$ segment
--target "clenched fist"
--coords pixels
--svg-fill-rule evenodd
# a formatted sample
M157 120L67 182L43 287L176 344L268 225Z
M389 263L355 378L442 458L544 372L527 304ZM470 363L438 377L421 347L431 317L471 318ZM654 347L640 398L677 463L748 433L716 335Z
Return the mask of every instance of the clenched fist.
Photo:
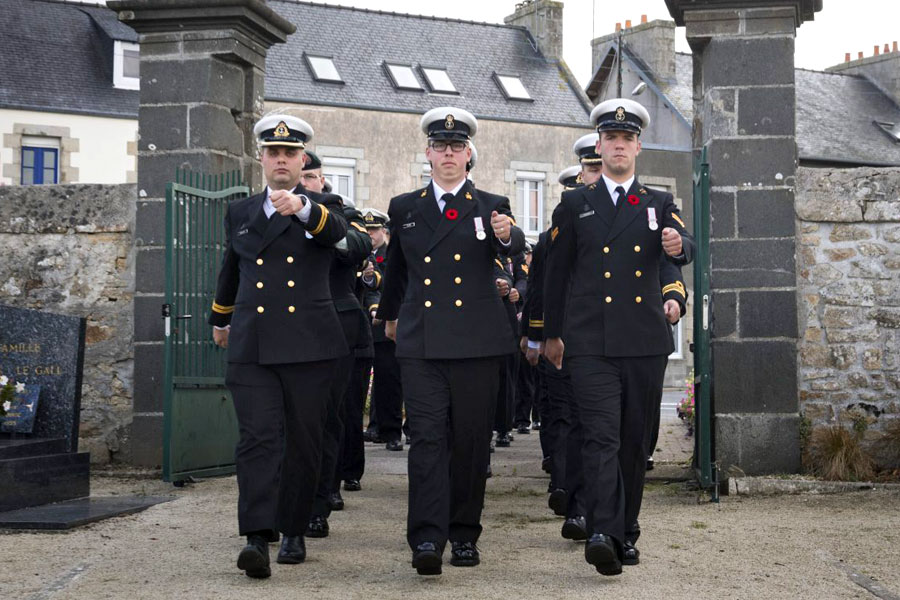
M495 211L493 211L491 215L491 225L496 238L505 243L509 241L511 233L511 229L512 223L510 218Z
M667 255L674 257L680 256L682 253L682 239L680 234L677 230L667 227L662 229L662 246Z
M269 198L277 212L285 217L299 212L305 205L308 198L302 195L296 195L286 190L276 190L271 193Z

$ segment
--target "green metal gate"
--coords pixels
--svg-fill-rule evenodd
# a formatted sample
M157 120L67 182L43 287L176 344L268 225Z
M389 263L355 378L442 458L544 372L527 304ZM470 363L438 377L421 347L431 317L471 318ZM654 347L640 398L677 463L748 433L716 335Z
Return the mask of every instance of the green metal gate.
M700 487L709 490L713 501L718 501L718 470L715 462L712 429L713 410L711 388L711 354L710 347L711 313L710 264L709 244L710 226L710 174L706 148L694 160L693 183L694 230L696 246L694 262L694 335L693 343L694 363L694 421L695 450L692 464Z
M240 171L214 176L178 171L175 182L167 184L166 201L166 294L162 311L165 328L164 383L163 480L179 484L193 476L215 476L234 472L234 451L238 436L238 428L231 397L224 385L225 351L213 344L211 327L206 319L214 297L217 275L224 248L223 220L229 201L249 195L249 188L241 184Z

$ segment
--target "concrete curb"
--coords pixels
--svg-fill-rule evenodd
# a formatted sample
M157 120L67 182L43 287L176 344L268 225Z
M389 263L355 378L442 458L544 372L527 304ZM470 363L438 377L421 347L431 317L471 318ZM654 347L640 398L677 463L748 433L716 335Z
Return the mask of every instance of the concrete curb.
M810 494L829 494L861 491L884 490L900 490L900 483L883 483L809 480L791 479L781 479L761 477L731 477L728 481L728 496L755 496L809 493Z

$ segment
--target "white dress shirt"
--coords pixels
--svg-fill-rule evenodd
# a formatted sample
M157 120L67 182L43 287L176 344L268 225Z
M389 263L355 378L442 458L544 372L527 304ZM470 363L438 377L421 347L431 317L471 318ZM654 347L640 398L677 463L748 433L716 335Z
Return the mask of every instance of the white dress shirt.
M605 174L601 174L601 177L607 188L614 205L617 205L618 198L615 189L620 186L624 188L626 195L636 177L633 175L623 183L617 183L605 176Z

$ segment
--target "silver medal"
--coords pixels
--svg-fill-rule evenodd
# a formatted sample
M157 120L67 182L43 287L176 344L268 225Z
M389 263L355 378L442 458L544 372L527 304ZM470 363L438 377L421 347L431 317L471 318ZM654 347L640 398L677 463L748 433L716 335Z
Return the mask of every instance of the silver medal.
M476 238L481 241L485 240L486 238L486 234L483 230L479 230L476 234Z
M658 225L657 221L650 221L649 224L649 228L650 230L655 231L658 229Z

